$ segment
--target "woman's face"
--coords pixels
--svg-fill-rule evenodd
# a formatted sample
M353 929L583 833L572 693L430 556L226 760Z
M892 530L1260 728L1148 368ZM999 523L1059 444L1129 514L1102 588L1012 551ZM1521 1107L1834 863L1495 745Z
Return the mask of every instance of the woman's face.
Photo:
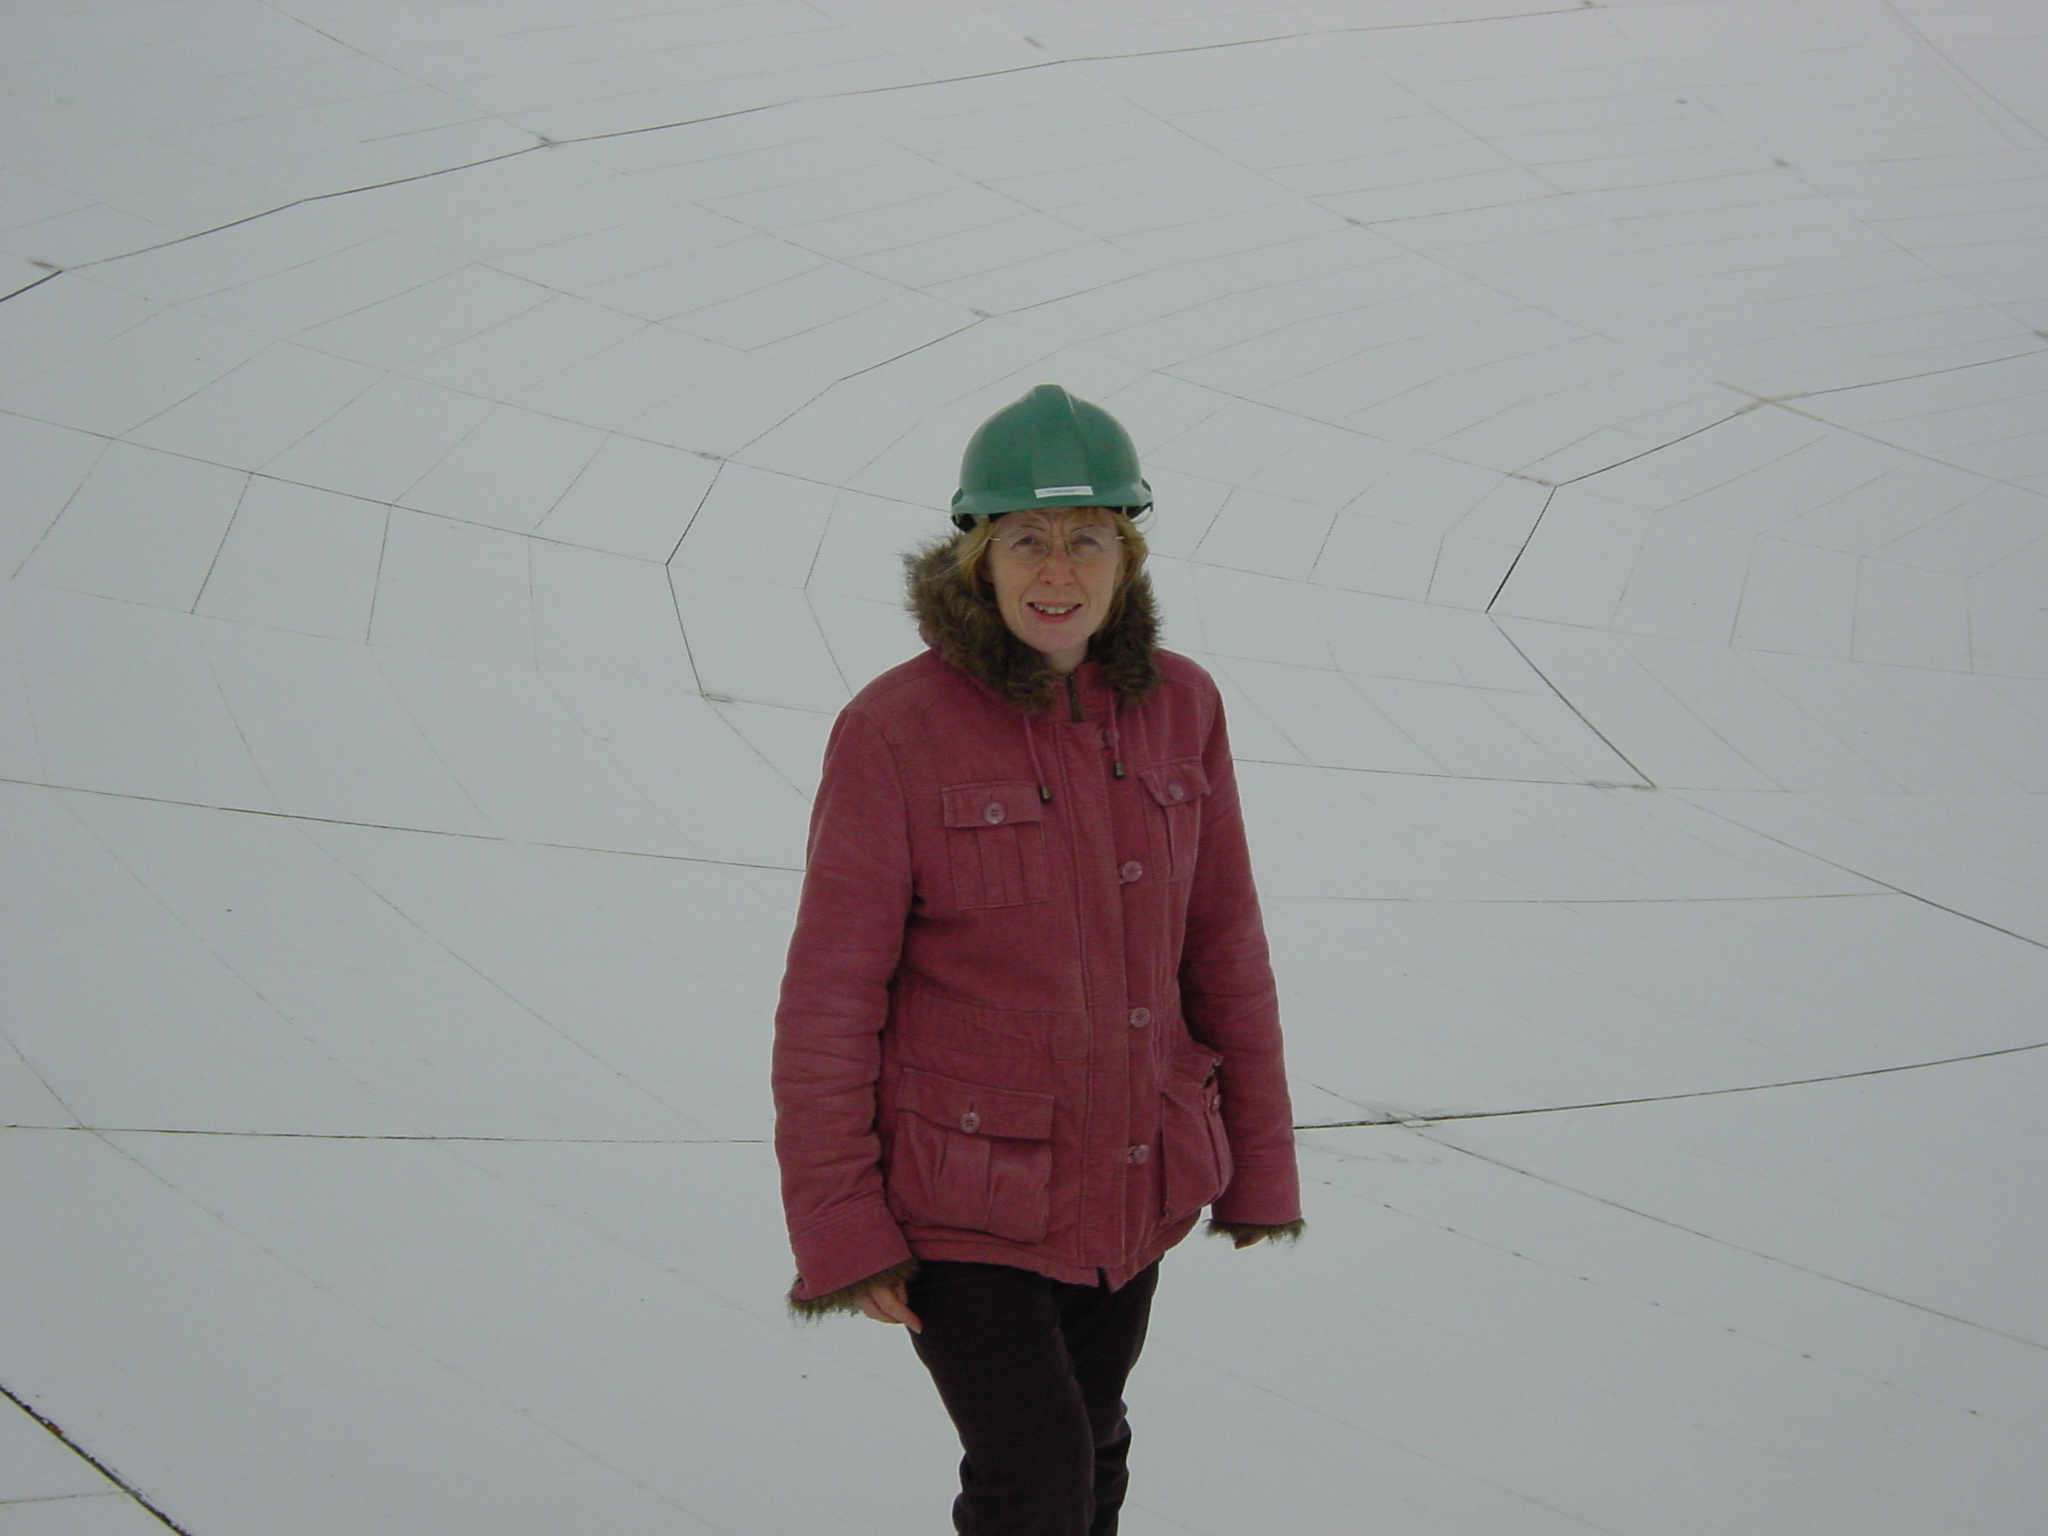
M999 612L1013 635L1045 656L1056 671L1071 672L1084 660L1089 640L1106 622L1126 557L1112 516L1100 508L1025 510L1002 515L985 558ZM1069 541L1091 536L1109 550L1106 556L1093 562L1075 561ZM1051 552L1034 564L1008 547L1025 535L1024 550L1050 543Z

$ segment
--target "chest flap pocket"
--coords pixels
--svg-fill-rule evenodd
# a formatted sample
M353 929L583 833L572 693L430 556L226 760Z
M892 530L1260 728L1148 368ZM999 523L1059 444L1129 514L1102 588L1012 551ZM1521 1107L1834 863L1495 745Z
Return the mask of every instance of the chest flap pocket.
M947 787L941 790L946 843L955 907L962 909L994 908L1047 900L1051 892L1044 824L1044 807L1035 785L1021 780Z
M1211 787L1203 766L1198 758L1185 758L1141 767L1136 771L1151 801L1155 868L1163 869L1166 880L1190 879L1198 857L1203 803Z

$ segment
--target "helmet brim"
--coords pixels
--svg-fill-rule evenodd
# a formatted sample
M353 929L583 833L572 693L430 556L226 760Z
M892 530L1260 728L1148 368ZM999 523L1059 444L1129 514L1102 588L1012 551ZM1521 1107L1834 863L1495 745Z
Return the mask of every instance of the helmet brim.
M972 528L979 520L1031 509L1050 510L1083 507L1103 507L1136 517L1153 507L1153 497L1149 483L1140 478L1136 483L1101 487L1045 487L1029 495L991 491L957 493L953 499L951 514L953 522L962 529Z

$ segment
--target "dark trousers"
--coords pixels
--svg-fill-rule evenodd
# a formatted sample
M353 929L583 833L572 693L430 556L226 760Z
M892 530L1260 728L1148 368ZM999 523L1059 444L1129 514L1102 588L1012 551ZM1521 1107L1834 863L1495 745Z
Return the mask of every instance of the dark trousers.
M1121 1391L1142 1347L1158 1270L1156 1262L1119 1289L1061 1283L1021 1269L992 1264L927 1261L909 1285L908 1300L924 1331L911 1337L962 1439L961 1493L954 1506L955 1529L964 1536L1114 1536L1128 1481L1125 1464L1130 1438Z

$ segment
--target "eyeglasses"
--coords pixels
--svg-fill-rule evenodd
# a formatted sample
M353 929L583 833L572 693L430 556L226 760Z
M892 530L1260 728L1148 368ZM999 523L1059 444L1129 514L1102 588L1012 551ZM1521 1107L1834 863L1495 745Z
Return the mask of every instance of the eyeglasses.
M1123 535L1108 525L1087 525L1070 531L1062 538L1040 528L1027 527L997 534L992 541L1006 558L1022 565L1036 566L1048 559L1056 545L1063 547L1070 562L1078 566L1095 565L1110 556L1122 540Z

